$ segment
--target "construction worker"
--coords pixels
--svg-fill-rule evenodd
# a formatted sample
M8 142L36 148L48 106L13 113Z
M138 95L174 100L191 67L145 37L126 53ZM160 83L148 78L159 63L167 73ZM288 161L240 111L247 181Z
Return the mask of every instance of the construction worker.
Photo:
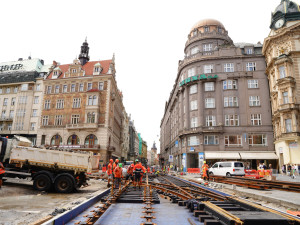
M140 164L138 159L136 159L136 165L135 165L133 170L135 177L135 190L136 188L137 183L139 187L140 190L141 188L141 176L143 172L143 167L141 163Z
M112 172L113 178L113 182L115 188L115 182L114 171L117 166L118 168L118 164L119 160L117 158L113 164L112 168L113 174Z
M113 159L110 159L110 163L108 164L107 168L108 182L107 187L109 187L112 185L109 183L113 181Z
M127 172L126 180L131 179L133 182L133 174L134 164L132 164L128 167Z
M122 171L122 163L119 163L117 167L114 169L115 183L115 188L119 188L119 190L121 189L121 185Z
M149 175L150 173L150 167L148 165L147 172Z
M147 171L145 167L143 165L142 167L142 171L140 180L141 184L143 179L144 173L145 175Z
M208 164L207 166L206 161L202 162L204 163L202 167L202 174L203 180L209 180L208 173Z
M5 169L2 163L0 161L0 189L1 189L3 181L2 180L3 177L5 172Z

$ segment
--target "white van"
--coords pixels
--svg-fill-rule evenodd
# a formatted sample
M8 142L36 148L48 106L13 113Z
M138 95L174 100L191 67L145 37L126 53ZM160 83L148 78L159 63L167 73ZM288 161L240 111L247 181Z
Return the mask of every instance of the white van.
M229 161L225 162L218 162L213 165L209 170L209 174L213 175L222 176L243 176L245 175L244 166L242 162L234 161Z

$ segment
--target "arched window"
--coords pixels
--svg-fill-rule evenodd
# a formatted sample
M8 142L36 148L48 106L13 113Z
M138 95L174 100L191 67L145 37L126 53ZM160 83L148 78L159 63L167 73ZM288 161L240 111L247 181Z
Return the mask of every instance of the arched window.
M56 135L52 137L51 140L50 145L53 146L57 146L62 145L62 137L60 135Z
M89 147L93 147L98 144L98 140L96 136L92 134L88 135L85 139L85 145Z
M79 145L80 141L77 135L73 134L74 135L69 136L67 144L70 145Z
M93 104L91 105L97 105L97 96L93 96Z

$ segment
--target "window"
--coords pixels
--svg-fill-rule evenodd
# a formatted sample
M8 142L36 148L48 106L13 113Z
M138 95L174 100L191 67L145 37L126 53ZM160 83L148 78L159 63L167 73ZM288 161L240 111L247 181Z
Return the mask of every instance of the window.
M196 84L191 86L190 87L190 94L194 94L197 93L197 85Z
M32 117L37 117L37 112L38 110L37 109L33 109L32 112Z
M239 115L225 115L225 126L239 126Z
M94 112L92 113L88 113L87 116L87 123L95 123L95 113Z
M261 114L251 114L251 125L253 126L257 126L262 125L261 118Z
M53 74L53 78L57 78L58 74L58 71L54 71Z
M97 105L97 96L89 96L88 99L88 105Z
M238 107L238 98L236 97L224 97L224 107Z
M196 68L192 68L188 69L188 77L191 77L196 75Z
M213 98L206 98L205 101L205 108L215 108L215 99Z
M288 92L284 92L282 93L283 97L283 104L288 104L289 103Z
M259 96L249 96L249 106L260 106L260 100Z
M17 110L16 116L19 117L24 117L26 113L26 110L24 109L21 109Z
M199 138L196 136L190 136L192 137L188 137L188 146L198 146L199 144Z
M84 84L79 84L79 91L82 92L83 92L84 86Z
M219 137L215 135L206 135L208 136L204 136L204 145L218 145L219 143Z
M191 55L196 54L199 52L199 48L198 47L194 47L192 48L191 49Z
M262 134L251 134L248 139L249 141L249 145L252 146L267 146L267 136Z
M290 119L285 119L285 123L286 133L288 133L292 132L292 120Z
M10 110L9 117L9 118L13 118L14 116L14 110Z
M63 124L63 115L55 115L55 119L54 124L55 126L59 126Z
M3 92L3 89L1 87L0 89L0 94L4 93Z
M104 90L104 82L99 82L99 90Z
M203 44L203 51L212 51L212 44Z
M210 30L211 29L207 26L204 27L204 32L209 32Z
M76 84L71 84L71 92L75 92L75 90Z
M247 48L246 50L246 54L253 54L253 49L251 48Z
M27 91L28 89L28 84L22 84L21 87L21 91Z
M39 102L39 96L34 96L34 104L38 104Z
M15 105L16 99L14 96L11 100L11 104L12 106Z
M196 117L192 117L191 120L191 128L199 127L198 126L198 118Z
M6 88L6 93L10 93L11 89L10 88Z
M99 72L100 71L100 67L95 67L94 70L94 72Z
M224 81L223 82L223 90L226 90L237 89L237 84L236 80L226 80Z
M232 63L225 63L224 66L224 72L234 72L234 64Z
M71 124L78 124L79 122L79 115L72 115L71 118Z
M97 105L97 96L93 96L93 105Z
M72 69L72 73L76 73L78 71L76 69Z
M287 77L286 76L286 71L284 66L280 66L279 69L280 79L283 78Z
M204 73L213 73L213 65L204 65Z
M56 104L56 108L59 109L63 109L64 107L64 100L62 99L58 99Z
M52 86L47 86L47 94L51 94L52 88Z
M75 135L71 135L68 139L67 144L70 145L79 145L80 141L80 140L77 135L73 134Z
M8 102L8 98L4 98L3 105L3 106L7 106Z
M80 108L81 102L81 98L73 98L73 108Z
M214 91L214 82L206 82L205 85L205 91Z
M47 126L49 121L49 116L43 116L42 120L42 124L43 126Z
M216 126L216 117L211 115L207 115L209 116L206 116L206 125L207 127Z
M31 131L33 131L35 130L36 123L31 123L31 129L30 127Z
M250 62L251 63L246 63L246 71L255 71L256 69L256 63Z
M56 85L55 88L55 93L59 93L59 85Z
M18 87L16 85L14 88L14 93L17 93L18 91Z
M225 135L225 146L242 146L242 136L240 135Z
M3 118L7 117L5 116L6 112L6 110L3 110L1 116Z
M27 96L19 96L19 104L26 104L27 102Z
M45 100L44 109L50 109L50 100Z
M63 85L63 93L66 93L67 92L67 88L68 86L67 85Z
M258 88L258 80L248 80L248 88Z
M193 100L195 101L191 101L190 104L190 110L197 110L197 100Z
M8 123L7 127L8 131L11 131L12 129L12 123Z
M40 83L39 85L38 83L36 86L36 91L40 91L41 87Z
M92 83L88 83L87 87L87 91L91 90L92 88Z
M17 122L15 125L15 130L23 130L24 122Z

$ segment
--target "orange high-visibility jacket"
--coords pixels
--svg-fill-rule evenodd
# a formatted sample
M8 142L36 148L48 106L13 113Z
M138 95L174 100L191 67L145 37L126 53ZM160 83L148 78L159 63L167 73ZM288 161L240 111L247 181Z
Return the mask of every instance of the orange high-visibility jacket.
M134 174L133 173L133 167L129 166L127 170L127 173L130 175Z
M4 174L5 172L5 170L3 165L0 161L0 174Z
M110 175L112 174L112 165L113 167L112 163L109 163L107 167L107 174Z
M121 178L122 176L122 168L120 167L116 167L114 171L114 174L115 178Z

